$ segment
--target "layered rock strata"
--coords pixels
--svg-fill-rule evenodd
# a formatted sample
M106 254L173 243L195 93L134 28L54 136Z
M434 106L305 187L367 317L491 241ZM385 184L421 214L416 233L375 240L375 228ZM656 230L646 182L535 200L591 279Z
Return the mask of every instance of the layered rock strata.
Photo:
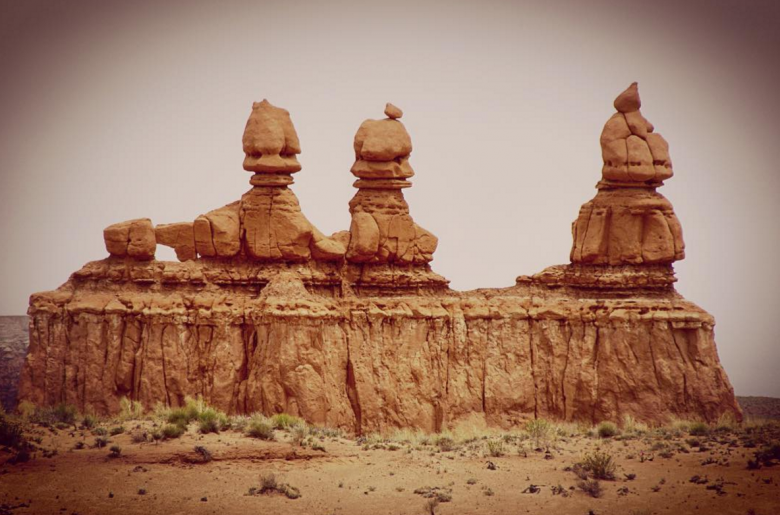
M429 268L437 239L412 221L401 191L409 185L411 140L400 120L401 110L388 104L385 120L363 122L355 138L357 193L350 203L351 228L326 238L306 221L289 186L300 149L287 113L265 103L255 104L244 139L245 168L253 172L253 189L238 202L204 216L200 223L155 227L156 242L175 245L181 263L155 261L147 253L128 252L134 239L120 227L110 234L109 258L87 264L57 290L31 296L31 342L20 386L23 397L38 404L65 402L107 413L116 412L123 395L150 407L159 402L179 406L186 396L202 395L210 403L231 413L292 413L316 424L341 427L359 433L409 426L434 432L479 417L492 426L512 427L534 417L591 422L632 416L644 422L665 422L670 416L716 419L724 413L742 417L728 379L719 362L713 336L714 318L675 292L672 261L683 256L665 243L645 246L644 234L652 234L660 213L676 245L669 221L671 209L654 190L671 172L645 177L604 175L596 200L610 212L604 225L607 234L594 258L583 259L577 221L572 264L551 267L536 275L518 277L515 287L457 292ZM638 113L639 98L631 89L616 100L619 114ZM640 242L640 260L623 250Z

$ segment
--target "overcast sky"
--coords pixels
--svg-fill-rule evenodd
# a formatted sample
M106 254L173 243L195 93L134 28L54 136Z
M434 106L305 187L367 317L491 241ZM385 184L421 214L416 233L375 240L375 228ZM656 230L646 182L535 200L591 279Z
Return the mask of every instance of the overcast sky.
M410 161L417 174L406 196L415 220L441 239L432 267L459 289L510 286L516 276L568 261L572 223L581 205L593 197L601 168L599 133L613 111L612 99L633 81L639 81L644 115L668 141L676 175L660 190L673 204L684 229L687 259L675 265L680 293L715 315L719 355L739 395L780 395L780 265L780 87L780 2L769 0L470 2L385 1L325 2L146 2L0 1L0 314L24 314L30 293L56 288L86 262L105 257L101 229L114 222L148 216L156 223L184 221L240 198L251 175L242 170L241 135L253 101L265 99L290 111L304 150L294 189L308 218L326 234L349 227L354 133L364 118L380 118L386 101L400 106L415 147ZM172 259L174 253L160 246L158 258Z

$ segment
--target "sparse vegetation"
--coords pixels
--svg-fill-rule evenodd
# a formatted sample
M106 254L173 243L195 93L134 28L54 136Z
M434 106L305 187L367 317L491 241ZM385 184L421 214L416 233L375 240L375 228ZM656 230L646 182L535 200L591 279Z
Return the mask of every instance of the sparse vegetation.
M109 456L112 458L116 458L120 457L122 451L121 447L117 445L114 445L110 447L110 452Z
M200 462L205 463L212 461L213 457L209 450L202 446L195 446L193 450L200 457Z
M582 491L594 498L600 498L603 494L603 490L599 481L597 480L585 479L577 482L577 487Z
M530 437L534 442L535 447L538 448L546 447L550 445L554 432L554 428L549 422L544 419L536 419L527 422L525 428Z
M604 421L599 424L597 428L597 432L600 438L610 438L616 436L619 432L618 427L613 423L608 421Z
M581 468L588 473L595 479L610 480L615 480L616 464L611 454L604 452L596 452L586 455L580 464Z
M494 457L500 457L504 455L504 446L502 440L488 440L486 445L487 445L488 452L489 456Z
M253 415L249 421L246 435L263 440L274 440L274 432L272 423L269 419L261 415Z
M178 438L182 436L186 430L184 426L176 424L165 424L162 429L162 436L166 439L173 439Z
M275 474L271 473L260 475L260 488L250 488L249 493L251 495L259 494L264 495L276 493L280 493L290 499L296 499L302 496L299 489L286 483L281 483L277 481Z
M694 422L689 425L688 431L691 436L705 436L709 434L710 430L709 426L705 423L701 422Z

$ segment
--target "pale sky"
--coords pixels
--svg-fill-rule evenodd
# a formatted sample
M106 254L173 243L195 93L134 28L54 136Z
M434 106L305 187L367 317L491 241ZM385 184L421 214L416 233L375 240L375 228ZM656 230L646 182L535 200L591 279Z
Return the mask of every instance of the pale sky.
M157 223L193 220L199 214L236 200L249 188L249 173L242 171L241 135L253 102L264 98L290 111L302 143L301 170L293 188L307 217L325 234L349 228L354 133L365 118L381 118L386 101L400 106L413 141L414 186L405 192L414 219L441 239L432 267L459 290L513 285L515 277L568 261L572 225L581 204L593 197L601 168L599 133L613 111L612 99L633 81L639 82L644 114L668 141L676 175L660 190L673 204L684 229L687 259L676 264L679 292L716 316L718 352L738 395L780 395L780 268L777 264L780 247L780 2L769 0L470 2L384 1L148 2L0 0L0 315L24 314L30 293L56 288L85 263L106 257L101 230L111 223L144 216ZM159 246L158 258L173 259L173 252Z

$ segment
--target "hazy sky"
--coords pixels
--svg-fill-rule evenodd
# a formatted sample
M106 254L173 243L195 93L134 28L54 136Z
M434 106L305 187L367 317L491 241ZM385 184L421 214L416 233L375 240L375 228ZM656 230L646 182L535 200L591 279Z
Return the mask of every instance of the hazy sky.
M56 288L86 262L105 257L101 229L114 222L148 216L156 223L185 221L237 199L249 188L249 173L242 171L241 135L253 101L265 99L290 110L304 150L294 189L308 218L325 233L348 228L353 135L364 118L380 118L386 101L400 106L413 141L414 187L405 191L414 219L441 239L432 267L458 289L513 285L515 277L568 261L572 225L581 204L593 197L601 168L599 133L613 110L612 101L631 81L639 81L644 114L668 141L676 175L660 190L673 204L684 229L687 259L675 265L680 292L716 316L719 355L739 395L780 395L780 226L780 2L773 0L466 2L384 1L327 2L277 1L259 2L0 1L0 314L24 314L30 293ZM158 258L173 258L173 252L159 246Z

